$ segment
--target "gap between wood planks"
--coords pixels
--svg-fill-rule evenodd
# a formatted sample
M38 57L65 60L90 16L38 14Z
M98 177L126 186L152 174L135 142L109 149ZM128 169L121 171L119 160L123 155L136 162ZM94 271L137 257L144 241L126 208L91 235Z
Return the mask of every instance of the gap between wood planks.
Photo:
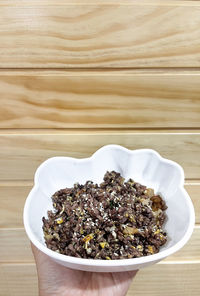
M96 67L88 68L84 67L80 68L63 67L57 68L45 67L19 68L21 67L15 68L8 68L0 67L0 75L6 75L11 76L16 74L20 76L27 75L38 75L36 76L45 75L67 75L74 76L71 74L86 75L84 76L91 75L90 71L94 74L99 75L106 76L111 74L116 76L121 74L126 75L154 75L152 76L161 75L200 75L200 67L152 67L144 68L146 67L141 68L133 67Z
M0 128L0 136L3 135L25 135L23 134L32 135L42 135L42 134L46 135L57 134L55 135L64 134L89 134L98 133L99 135L112 133L117 134L119 134L123 132L123 134L139 134L137 135L144 134L154 134L158 135L160 134L164 135L171 134L176 135L181 134L181 135L185 134L189 134L189 135L193 134L196 135L200 134L200 127L194 127L168 128L161 127L149 128L140 127L134 128L130 127L130 128L126 127L122 128L105 128L101 127L103 128L26 128Z
M41 0L43 1L37 0L32 1L20 0L13 0L11 1L1 1L0 6L57 6L82 5L80 6L87 5L101 5L103 6L108 5L106 6L113 5L132 5L137 6L135 5L141 6L143 5L148 6L156 5L163 6L200 6L200 5L199 1L187 0L170 0L166 1L158 0L135 0L134 2L131 0L108 0L110 1L104 0L86 0L82 1L78 0L73 1L71 0L60 0L55 3L55 1L53 0Z

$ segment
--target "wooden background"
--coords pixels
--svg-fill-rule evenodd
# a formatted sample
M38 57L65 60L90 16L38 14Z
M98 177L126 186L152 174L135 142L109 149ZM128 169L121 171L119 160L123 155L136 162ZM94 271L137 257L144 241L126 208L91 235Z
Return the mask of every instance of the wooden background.
M192 296L199 295L200 285L200 205L199 201L200 189L200 1L172 1L96 0L78 1L60 0L0 1L0 296L37 296L37 279L35 266L28 240L23 229L22 214L25 199L33 184L34 171L41 162L51 156L62 155L77 157L87 157L104 144L115 143L131 149L142 148L154 148L163 156L176 161L185 169L185 188L189 193L195 206L196 224L194 232L190 240L182 250L158 264L140 271L131 286L127 296L169 296Z

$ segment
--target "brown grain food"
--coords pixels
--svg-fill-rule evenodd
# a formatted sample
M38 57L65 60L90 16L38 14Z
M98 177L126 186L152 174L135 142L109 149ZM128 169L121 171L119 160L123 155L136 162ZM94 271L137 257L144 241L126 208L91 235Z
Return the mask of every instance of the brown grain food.
M132 258L150 255L159 252L160 247L166 243L167 239L167 234L162 228L164 222L166 217L165 211L167 207L160 195L155 195L152 189L135 182L131 178L125 183L123 177L115 171L105 173L103 182L99 185L92 182L88 181L83 185L76 183L73 188L67 188L59 190L52 196L54 211L48 211L48 218L43 217L43 228L45 241L48 248L59 253L82 258L103 259L111 260L118 259Z

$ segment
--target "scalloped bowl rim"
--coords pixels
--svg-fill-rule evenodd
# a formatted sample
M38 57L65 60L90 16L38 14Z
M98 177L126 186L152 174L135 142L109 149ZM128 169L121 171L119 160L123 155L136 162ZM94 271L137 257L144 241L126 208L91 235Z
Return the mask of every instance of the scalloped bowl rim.
M195 217L194 208L190 198L188 194L184 188L184 172L182 167L177 163L171 160L164 158L156 151L152 149L139 149L131 150L119 145L112 144L110 145L106 145L100 148L89 157L80 159L71 157L61 156L52 157L46 160L40 164L35 173L34 180L34 185L27 198L25 203L23 217L25 229L28 236L32 243L40 250L47 255L51 257L56 260L77 265L87 265L99 267L115 267L135 265L143 264L153 262L157 262L174 253L184 246L191 236L192 234L195 222ZM70 159L74 161L81 162L85 162L96 157L97 154L103 150L111 149L116 148L126 151L128 153L133 153L150 152L157 156L160 161L169 163L176 167L179 171L181 177L179 187L188 198L186 198L186 202L190 213L189 217L190 217L188 228L181 240L174 245L165 250L162 250L158 253L151 255L137 258L109 260L93 259L79 258L66 255L60 254L49 249L41 243L33 233L29 224L28 209L35 192L39 187L39 175L43 167L49 163L58 159Z

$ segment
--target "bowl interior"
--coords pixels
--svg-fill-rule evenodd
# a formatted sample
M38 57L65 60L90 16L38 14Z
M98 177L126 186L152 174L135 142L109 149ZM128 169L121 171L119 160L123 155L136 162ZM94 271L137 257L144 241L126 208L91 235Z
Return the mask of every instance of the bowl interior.
M147 149L131 151L114 146L109 148L99 149L91 158L83 159L76 159L64 157L57 157L49 159L40 166L35 175L35 185L29 195L29 201L26 207L26 212L27 222L34 238L45 246L42 229L42 217L47 215L47 210L52 210L52 202L51 197L53 193L62 188L74 186L72 185L77 182L84 184L88 180L98 183L102 182L104 174L108 170L114 170L120 173L126 180L131 178L142 184L152 188L164 198L167 204L168 208L166 212L168 217L164 227L168 234L169 238L167 244L160 250L166 250L178 243L184 236L188 229L190 221L190 212L188 208L188 201L189 197L183 188L183 174L181 168L177 165L160 157L156 152Z

